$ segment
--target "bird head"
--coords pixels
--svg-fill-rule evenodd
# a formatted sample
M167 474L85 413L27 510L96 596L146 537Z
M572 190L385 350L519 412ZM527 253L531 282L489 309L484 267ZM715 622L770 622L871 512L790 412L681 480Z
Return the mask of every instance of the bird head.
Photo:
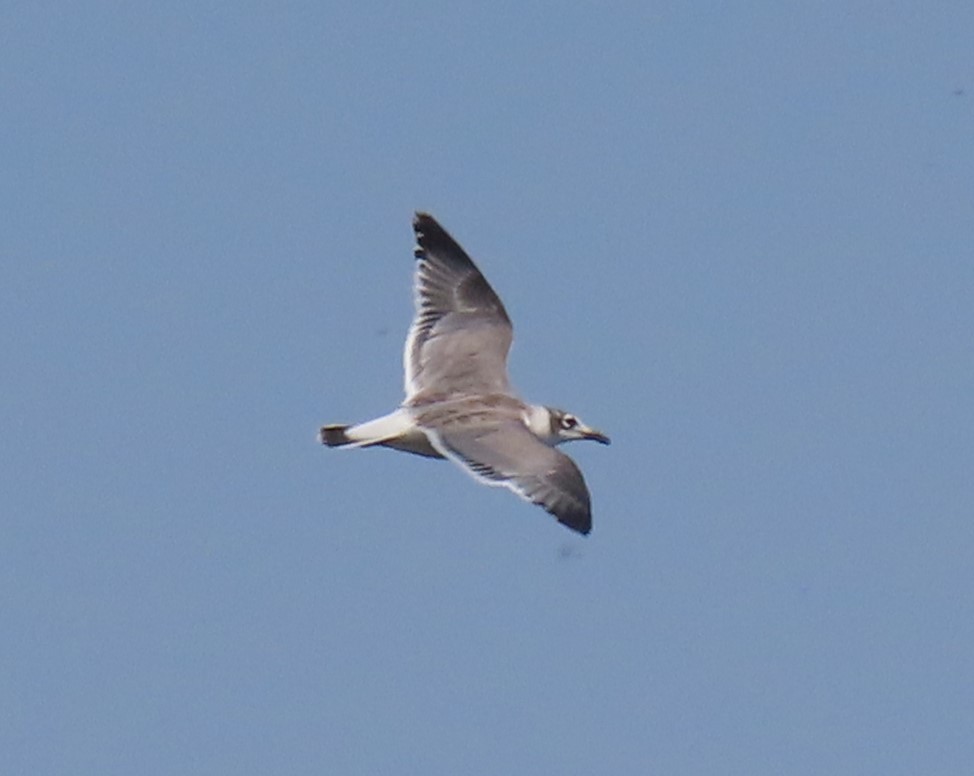
M610 444L610 438L600 431L588 426L572 413L557 408L547 407L549 425L549 435L554 444L575 440L593 440L606 445Z

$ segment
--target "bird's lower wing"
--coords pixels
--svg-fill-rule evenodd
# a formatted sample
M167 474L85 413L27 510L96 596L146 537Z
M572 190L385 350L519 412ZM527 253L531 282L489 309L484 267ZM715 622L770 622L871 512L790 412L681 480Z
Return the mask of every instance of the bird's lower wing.
M506 421L492 426L457 429L440 429L429 434L433 446L446 457L452 460L477 479L490 485L507 487L526 500L542 507L566 526L585 535L591 530L591 509L590 496L581 471L571 458L538 440L523 424L516 421Z

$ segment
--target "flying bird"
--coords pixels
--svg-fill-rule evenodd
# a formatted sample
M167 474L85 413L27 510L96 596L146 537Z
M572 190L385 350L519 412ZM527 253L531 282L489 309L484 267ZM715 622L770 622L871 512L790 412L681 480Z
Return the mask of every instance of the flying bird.
M570 529L586 535L591 529L591 500L582 473L573 460L554 448L563 442L586 439L609 445L608 436L584 424L576 415L550 406L527 404L514 393L507 372L507 358L514 332L504 305L467 253L430 214L419 212L414 217L416 271L414 285L416 312L404 349L405 398L401 406L390 414L356 425L326 425L320 429L320 442L330 447L359 447L382 446L429 457L449 459L482 483L508 488L524 499L544 508Z

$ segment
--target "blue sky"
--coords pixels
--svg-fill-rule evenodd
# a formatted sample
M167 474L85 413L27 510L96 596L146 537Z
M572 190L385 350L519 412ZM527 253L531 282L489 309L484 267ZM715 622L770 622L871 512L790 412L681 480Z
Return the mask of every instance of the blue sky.
M974 758L974 521L974 260L974 6L967 2L918 3L316 4L150 4L10 3L0 13L0 162L0 324L2 463L0 744L9 774L961 773ZM511 375L526 398L569 408L613 436L613 446L571 445L594 496L594 532L583 540L505 491L481 487L447 464L384 451L325 451L314 440L320 423L370 419L401 401L401 345L411 317L411 213L431 210L479 261L516 323Z

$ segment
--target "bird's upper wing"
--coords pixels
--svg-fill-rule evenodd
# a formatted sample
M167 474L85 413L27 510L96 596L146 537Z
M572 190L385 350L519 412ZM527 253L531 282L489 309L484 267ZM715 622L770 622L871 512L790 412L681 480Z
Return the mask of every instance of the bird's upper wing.
M501 301L471 259L454 239L429 214L417 213L413 222L417 242L415 252L417 263L415 282L416 313L406 342L404 356L406 400L421 394L440 395L510 393L506 362L513 335L511 323Z
M589 533L591 526L591 507L590 496L581 471L571 458L542 442L519 421L505 420L491 425L438 429L430 434L432 443L444 456L454 461L476 478L487 484L507 487L526 500L541 506L568 527L583 534Z

